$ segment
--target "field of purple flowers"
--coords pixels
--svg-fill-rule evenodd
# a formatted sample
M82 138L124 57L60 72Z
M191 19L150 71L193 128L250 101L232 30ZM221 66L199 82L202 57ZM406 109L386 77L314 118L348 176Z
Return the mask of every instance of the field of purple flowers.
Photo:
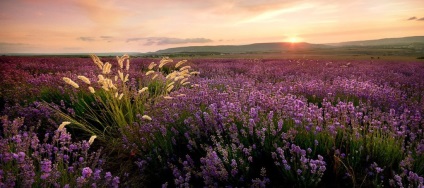
M166 59L122 58L103 58L99 59L54 57L0 57L0 113L2 120L0 131L0 187L138 187L142 185L152 187L248 187L342 187L424 187L424 62L398 62L362 60L351 61L298 59L191 59L186 62Z

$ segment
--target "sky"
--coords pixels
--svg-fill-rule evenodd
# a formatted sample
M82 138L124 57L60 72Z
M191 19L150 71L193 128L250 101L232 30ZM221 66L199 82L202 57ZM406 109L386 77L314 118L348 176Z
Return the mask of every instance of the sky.
M145 0L141 1L133 0L0 0L0 53L76 53L80 52L89 53L112 52L149 52L172 47L211 45L235 45L268 42L294 42L327 43L373 39L424 35L424 0L317 0L313 1L309 0Z

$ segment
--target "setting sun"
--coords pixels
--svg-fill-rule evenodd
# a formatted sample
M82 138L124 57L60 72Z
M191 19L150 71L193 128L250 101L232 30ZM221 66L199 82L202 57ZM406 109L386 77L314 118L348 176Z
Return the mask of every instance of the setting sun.
M302 41L303 39L296 36L291 36L293 37L287 37L285 41L287 42L294 43L298 43Z
M299 42L298 38L294 37L291 37L290 40L291 43L295 43Z

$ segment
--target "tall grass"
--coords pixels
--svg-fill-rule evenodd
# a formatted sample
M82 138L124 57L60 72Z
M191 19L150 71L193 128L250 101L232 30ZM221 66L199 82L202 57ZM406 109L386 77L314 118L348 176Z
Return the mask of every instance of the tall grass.
M129 73L130 67L130 59L128 55L120 57L116 57L117 64L113 66L110 62L103 63L99 57L91 55L92 60L98 68L99 72L97 79L92 78L90 79L83 76L78 76L76 81L66 77L62 78L65 82L74 88L73 99L73 107L79 110L74 116L61 109L59 112L64 119L72 122L75 127L90 135L96 135L98 140L103 143L108 148L114 150L117 148L122 148L122 137L135 142L140 139L136 137L134 126L152 120L152 115L147 114L146 107L160 97L167 96L173 91L189 84L189 77L198 73L190 70L190 67L185 66L181 67L186 61L181 61L172 66L169 65L174 61L168 58L164 58L157 64L152 62L137 85L129 82L131 78Z

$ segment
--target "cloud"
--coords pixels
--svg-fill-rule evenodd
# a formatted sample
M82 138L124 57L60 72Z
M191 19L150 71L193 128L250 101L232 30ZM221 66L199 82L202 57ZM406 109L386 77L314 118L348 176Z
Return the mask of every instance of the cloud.
M27 45L29 44L21 43L14 43L0 42L0 46L20 46Z
M98 24L108 26L118 24L128 15L127 11L121 7L113 1L109 0L78 0L74 3L80 8L87 14L88 18L92 20Z
M146 40L146 38L129 38L125 41L128 42L133 42L142 40Z
M31 46L30 44L20 43L16 43L0 42L0 53L20 52L25 51L31 48Z
M61 49L68 50L82 50L82 48L80 47L64 47Z
M114 37L110 36L100 36L101 39L112 39Z
M417 19L417 21L424 21L424 17Z
M79 37L76 39L88 42L94 41L96 40L92 37Z
M160 45L179 44L200 43L204 43L213 42L213 40L205 38L179 38L159 37L148 37L146 38L131 38L127 39L127 43L128 42L145 41L144 45Z
M100 40L101 39L108 42L108 43L112 42L113 37L111 36L100 36Z
M418 19L414 16L412 17L411 17L407 19L408 21L410 20L414 20Z
M205 43L212 42L212 40L211 39L201 38L188 38L184 39L178 38L168 38L164 37L166 38L153 39L151 42L155 41L157 45L177 44L197 43Z

